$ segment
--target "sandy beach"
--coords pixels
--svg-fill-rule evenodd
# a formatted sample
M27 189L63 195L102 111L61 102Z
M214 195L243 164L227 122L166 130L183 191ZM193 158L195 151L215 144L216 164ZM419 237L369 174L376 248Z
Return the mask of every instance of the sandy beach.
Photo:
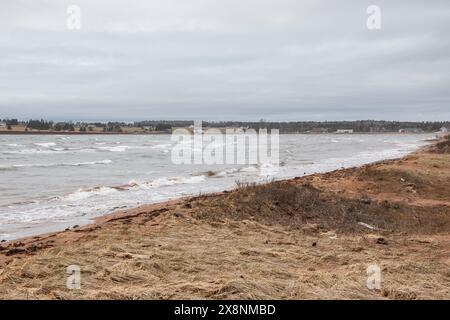
M397 160L388 160L358 167L260 185L242 184L232 191L186 198L114 213L97 219L95 223L58 232L4 243L0 245L0 299L192 299L196 298L219 299L450 299L450 141L448 137L427 148ZM382 272L381 290L367 289L367 266L377 264ZM68 290L66 268L71 265L79 265L81 270L81 290Z

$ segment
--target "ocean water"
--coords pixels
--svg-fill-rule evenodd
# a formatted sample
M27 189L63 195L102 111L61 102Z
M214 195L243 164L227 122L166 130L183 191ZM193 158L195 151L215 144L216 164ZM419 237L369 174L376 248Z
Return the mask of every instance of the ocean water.
M379 160L400 157L413 151L426 144L431 135L406 135L392 134L362 135L356 134L342 135L331 134L327 135L280 135L280 166L278 171L268 169L262 170L256 165L177 165L172 163L171 154L174 143L169 135L5 135L0 137L0 240L9 240L42 233L61 230L76 224L80 225L91 222L94 218L114 211L185 196L230 189L236 186L236 181L262 181L287 178L359 165Z

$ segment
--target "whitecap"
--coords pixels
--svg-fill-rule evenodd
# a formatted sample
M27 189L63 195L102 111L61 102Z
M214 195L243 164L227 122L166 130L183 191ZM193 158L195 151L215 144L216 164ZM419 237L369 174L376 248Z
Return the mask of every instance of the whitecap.
M124 152L131 147L124 145L120 145L122 146L103 147L99 147L98 149L106 151L115 152Z
M47 148L54 146L56 146L56 143L52 142L47 142L43 143L34 143L34 145Z
M95 161L82 162L74 163L58 163L38 164L18 164L12 165L8 167L4 167L3 169L7 170L8 168L12 169L15 168L19 168L30 167L28 168L37 167L41 167L46 168L50 167L71 166L81 166L98 165L103 164L101 165L111 164L113 160L106 159L105 160Z
M198 176L186 177L179 176L173 177L164 177L158 178L154 180L146 182L140 182L135 180L131 180L127 185L119 187L122 191L124 187L146 189L154 188L159 187L171 186L181 184L194 184L203 182L207 178L201 174Z
M54 199L56 200L63 200L73 202L87 199L88 198L95 196L104 196L119 192L117 189L110 187L97 187L99 188L87 189L89 190L81 189L80 189L75 192L66 195L61 198L62 197L58 197Z

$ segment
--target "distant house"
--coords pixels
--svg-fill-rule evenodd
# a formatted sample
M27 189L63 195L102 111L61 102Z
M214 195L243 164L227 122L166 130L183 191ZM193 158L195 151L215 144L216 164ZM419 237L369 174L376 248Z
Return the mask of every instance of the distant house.
M336 134L349 134L354 133L354 130L352 129L338 129L336 132Z
M6 122L0 122L0 128L7 128L7 126Z
M154 126L143 126L143 128L142 126L143 130L147 132L154 131L156 130L156 127Z
M328 129L326 128L322 128L318 127L320 128L315 128L311 129L310 133L319 134L328 133Z
M423 130L420 128L402 128L404 129L399 129L398 133L423 133Z
M443 126L440 130L441 133L448 133L450 130L448 128L444 127Z

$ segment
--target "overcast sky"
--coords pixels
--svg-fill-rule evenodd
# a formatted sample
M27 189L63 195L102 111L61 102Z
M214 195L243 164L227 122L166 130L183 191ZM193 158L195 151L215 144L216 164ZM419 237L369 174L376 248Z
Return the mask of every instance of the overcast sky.
M450 0L369 0L334 1L330 0L45 0L0 0L0 117L95 120L192 119L215 120L342 120L369 119L404 120L450 120ZM368 5L377 4L381 10L381 30L369 30L366 25ZM81 10L81 30L69 30L67 26L67 6L77 4Z

